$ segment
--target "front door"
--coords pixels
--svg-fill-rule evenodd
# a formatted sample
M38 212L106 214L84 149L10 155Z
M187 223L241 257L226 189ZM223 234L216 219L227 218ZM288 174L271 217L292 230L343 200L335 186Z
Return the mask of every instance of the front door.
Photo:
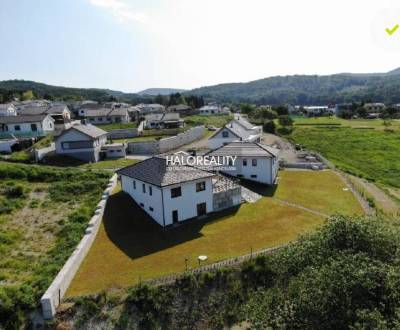
M206 203L199 203L201 204L197 204L197 216L202 216L206 214L207 212L206 207Z
M174 224L177 223L178 223L178 210L173 210L172 213L172 219Z

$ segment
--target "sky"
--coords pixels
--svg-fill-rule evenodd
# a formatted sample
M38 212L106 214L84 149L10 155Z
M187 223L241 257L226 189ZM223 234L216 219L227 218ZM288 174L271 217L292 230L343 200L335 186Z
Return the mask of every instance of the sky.
M393 28L400 23L400 5L392 0L208 0L0 0L0 80L15 79L32 80L61 86L106 88L128 92L134 92L149 88L161 87L189 89L202 86L231 82L244 82L279 75L304 74L327 74L345 72L384 72L400 67L400 30L390 35L384 30Z

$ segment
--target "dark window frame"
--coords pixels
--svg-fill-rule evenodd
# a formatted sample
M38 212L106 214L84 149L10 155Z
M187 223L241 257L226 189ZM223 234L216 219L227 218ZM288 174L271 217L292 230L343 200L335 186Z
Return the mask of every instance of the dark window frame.
M171 188L171 198L176 198L182 196L182 190L180 186L179 187Z
M205 191L206 189L206 182L204 181L200 181L202 182L197 182L196 185L196 192L198 192Z

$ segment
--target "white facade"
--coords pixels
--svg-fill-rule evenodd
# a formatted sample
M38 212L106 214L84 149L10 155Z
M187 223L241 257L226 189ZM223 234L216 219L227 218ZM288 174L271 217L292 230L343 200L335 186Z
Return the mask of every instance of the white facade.
M121 180L122 190L130 195L140 207L150 215L156 222L162 226L173 225L173 212L177 210L177 222L179 222L196 217L198 216L197 209L198 204L206 203L206 213L213 212L213 202L212 179L211 177L189 181L173 185L162 187L155 186L127 176L121 175ZM177 197L173 198L171 194L171 190L180 187L181 191L181 195ZM196 192L196 183L205 182L205 190Z
M202 107L199 110L199 114L202 115L213 115L227 113L223 111L219 106L213 105L207 105Z
M50 116L46 116L43 120L39 121L32 121L16 123L11 123L5 124L5 128L4 131L14 134L18 135L19 134L33 134L39 136L45 135L49 133L54 131L54 120Z
M229 175L269 185L274 184L279 168L279 163L277 158L273 157L244 157L238 156L233 167L236 169L234 170L230 170L220 171Z
M0 116L17 116L17 111L14 105L10 103L8 104L0 104Z
M225 127L217 132L216 134L209 138L208 143L208 147L213 150L218 148L221 146L228 144L232 142L241 141L241 138L236 134L227 128Z
M17 141L19 140L10 138L11 139L0 139L0 153L11 153L12 151L12 146L19 142Z
M102 152L103 150L106 154L106 158L109 159L118 158L122 158L126 157L126 144L120 143L115 143L113 144L107 144L102 147Z
M56 149L56 153L58 154L70 156L84 161L91 162L96 162L99 160L99 156L101 148L107 141L106 135L100 137L95 139L74 129L70 129L70 130L61 135L56 139L55 143Z

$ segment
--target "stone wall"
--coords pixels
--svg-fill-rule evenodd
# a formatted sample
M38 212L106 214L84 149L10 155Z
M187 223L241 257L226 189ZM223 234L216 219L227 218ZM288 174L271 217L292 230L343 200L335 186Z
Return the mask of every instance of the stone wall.
M117 175L114 174L102 195L102 197L96 208L95 212L89 223L84 236L63 267L57 275L47 290L41 298L42 311L44 319L52 319L56 313L56 309L59 305L71 282L88 252L96 236L101 223L109 195L115 187L117 183Z
M127 150L128 154L147 154L152 155L156 154L165 153L169 151L174 150L182 146L190 143L203 137L205 133L205 126L196 126L183 133L180 133L175 136L168 137L157 141L149 141L133 142L129 142Z

